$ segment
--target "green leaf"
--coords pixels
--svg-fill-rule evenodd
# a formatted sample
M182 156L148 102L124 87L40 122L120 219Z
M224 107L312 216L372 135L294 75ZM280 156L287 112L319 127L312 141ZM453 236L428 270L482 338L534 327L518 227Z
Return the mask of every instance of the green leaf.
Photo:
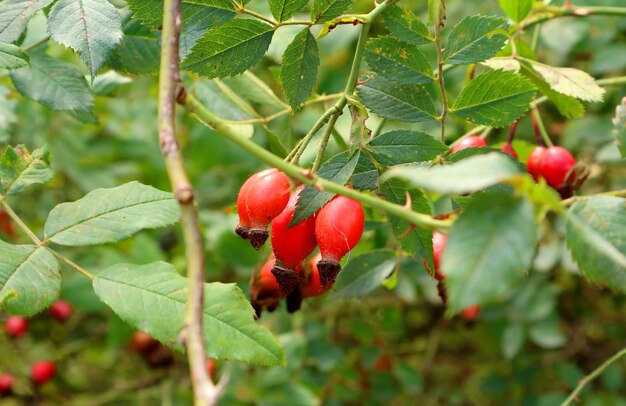
M242 73L257 63L264 55L270 44L274 30L272 26L260 21L251 19L235 19L208 30L204 37L197 42L190 53L183 62L182 67L209 78L232 76Z
M367 154L361 154L353 173L352 178L352 187L358 190L373 190L378 188L378 180L379 172L378 170Z
M339 274L337 281L334 286L336 290L334 297L338 298L361 297L381 286L381 284L389 275L393 270L397 262L396 254L390 250L376 250L354 257L350 258Z
M317 175L330 181L343 185L349 180L359 160L359 151L350 157L347 153L342 153L334 156L324 163L320 168ZM323 206L334 197L334 193L325 191L320 191L314 188L308 186L300 193L294 214L289 226L296 225L318 211Z
M448 296L448 305L451 313L456 313L471 305L480 305L497 299L521 281L531 263L538 240L537 227L533 207L526 199L501 192L485 193L472 201L455 222L450 231L442 259L442 272L445 276L445 283Z
M161 261L143 266L128 264L121 264L110 267L99 273L93 280L94 289L99 298L110 307L124 321L141 330L146 332L164 344L177 349L182 349L178 343L179 335L183 327L187 298L187 279L177 273L172 265ZM254 321L254 311L239 288L235 284L205 283L205 289L203 313L203 325L205 345L208 358L234 360L261 365L284 365L285 357L281 346L272 334Z
M140 20L130 20L124 26L124 35L121 42L115 51L115 55L110 60L111 67L116 70L133 74L153 74L158 72L160 60L160 46L154 34L146 27L142 26Z
M234 17L235 13L235 9L232 1L228 0L181 0L181 11L183 23L183 27L195 18L200 19L212 19L216 18L220 19L229 14ZM163 8L164 10L163 0L127 0L130 9L134 12L134 16L150 27L156 29L161 26L163 17Z
M0 43L0 68L11 70L27 66L29 65L29 57L24 53L20 50L20 48L12 44Z
M58 263L52 254L44 247L38 247L34 245L11 245L0 241L0 286L0 309L8 313L29 316L33 315L49 306L58 298L61 287L61 276Z
M403 43L399 40L392 37L379 37L368 41L365 52L365 59L373 71L386 78L396 83L403 84L411 84L428 83L433 80L433 71L429 61L417 46Z
M554 91L586 101L597 102L602 101L605 90L596 83L594 78L585 72L574 68L553 67L530 60L532 67L550 86Z
M47 147L41 148L29 153L25 146L20 146L19 149L8 146L0 158L0 177L1 195L16 195L30 185L38 183L45 183L53 177L54 173L50 166L50 157Z
M419 258L424 258L429 265L430 269L434 269L433 263L432 232L428 230L415 227L411 230L411 224L408 222L395 216L387 214L395 237L404 251ZM431 215L431 209L428 200L420 190L410 187L403 180L393 179L382 184L380 190L388 201L405 206L408 192L411 199L411 206L413 211Z
M321 23L329 21L339 16L345 12L347 8L352 4L352 0L314 0L313 5L311 9L311 20L314 22Z
M440 165L428 167L399 166L392 168L383 175L382 181L393 178L405 179L415 186L422 187L436 192L445 193L462 194L474 192L519 176L523 173L513 160L504 154L495 152L486 154L476 155L449 165Z
M494 70L504 70L519 73L521 66L520 62L510 57L494 57L481 62L481 64L490 68Z
M577 201L569 210L566 238L567 244L583 275L593 283L607 286L614 290L626 292L626 228L626 199L612 196L594 196Z
M202 4L197 4L191 2L183 2L182 7L183 30L180 36L180 50L179 54L180 60L183 60L190 52L199 39L203 37L208 29L226 22L234 18L237 14L229 9L221 8L231 6L224 4L217 4L221 7L209 6ZM216 3L211 1L208 3Z
M95 95L102 96L113 96L118 89L133 82L131 78L120 74L113 70L111 70L106 72L95 77L92 86L92 90Z
M48 27L52 39L58 43L75 50L90 73L92 79L96 76L98 69L102 66L122 37L121 17L116 8L106 0L59 0L51 9L49 14Z
M395 84L377 76L361 85L357 87L358 94L366 107L375 113L385 118L408 122L420 122L433 120L437 115L433 100L425 89L420 85L405 85Z
M287 48L283 56L280 77L285 93L290 105L294 110L298 110L301 104L307 99L316 83L319 64L319 53L316 41L308 28L305 28L296 35L294 39Z
M307 4L309 0L269 0L269 4L272 15L280 22L287 20L303 9Z
M499 0L500 6L505 13L509 17L516 22L522 21L528 14L532 8L533 4L533 0Z
M470 82L462 91L449 111L460 117L472 122L498 128L509 125L527 111L535 91L534 86L524 78L512 72L497 70L483 73Z
M538 74L533 70L524 66L523 69L523 73L529 78L542 94L544 94L557 108L562 115L568 118L582 117L585 111L585 106L575 98L556 91Z
M414 45L421 45L430 43L434 40L430 34L426 25L419 20L411 10L403 9L395 5L391 5L385 12L383 16L383 22L387 29L399 39L403 42Z
M93 103L93 96L83 74L77 68L72 65L41 54L32 54L30 67L25 67L11 72L11 78L16 89L19 93L42 104L55 110L75 110L86 111L91 110Z
M0 142L7 142L11 125L17 122L17 116L15 112L17 104L17 100L12 95L13 92L6 86L0 85Z
M374 158L379 164L387 167L402 164L415 162L430 161L449 149L447 146L428 134L423 132L407 130L394 130L382 134L371 141L368 145L375 151Z
M504 355L507 359L511 359L515 357L519 352L523 345L525 340L525 336L524 325L518 322L512 322L507 325L504 331L501 340L501 345L502 351Z
M118 187L94 190L78 201L57 205L51 212L45 224L45 235L46 239L61 245L72 246L86 246L120 241L141 230L166 226L179 221L179 207L174 195L137 182L131 182Z
M201 81L193 84L193 91L205 106L220 117L229 120L246 120L252 118L251 113L226 94L222 88L214 81ZM253 124L231 124L232 128L242 137L249 138L253 135L254 129Z
M11 43L17 40L26 28L30 18L34 13L50 4L53 0L4 0L0 5L0 42Z
M503 48L508 38L501 33L496 33L495 30L501 30L507 27L507 22L504 18L489 16L481 16L477 15L464 17L453 29L447 41L443 55L445 63L450 64L468 64L481 62L496 55L497 52Z
M623 97L621 105L616 106L616 113L614 118L613 123L615 127L615 134L618 146L619 146L622 157L626 157L626 97Z

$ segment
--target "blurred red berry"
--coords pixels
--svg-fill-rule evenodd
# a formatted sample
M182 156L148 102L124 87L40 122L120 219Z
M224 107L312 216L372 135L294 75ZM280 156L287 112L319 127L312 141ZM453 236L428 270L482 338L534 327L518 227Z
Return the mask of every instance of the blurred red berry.
M541 170L541 163L542 157L547 148L540 146L536 146L533 150L528 157L526 163L527 171L531 174L533 178L537 181L542 177Z
M513 157L513 158L518 159L518 155L514 148L510 143L507 143L503 145L501 149L503 152L507 153Z
M34 364L31 369L31 378L35 385L39 386L43 385L49 381L54 378L57 369L56 364L50 361L41 361Z
M63 300L57 300L50 308L50 312L53 318L61 322L68 320L73 314L74 310L72 305L68 302Z
M469 306L464 309L461 314L464 320L468 321L469 322L473 321L477 319L479 315L481 310L480 306L476 305L472 305L474 306Z
M487 145L486 141L480 137L475 135L471 135L465 137L454 144L451 151L454 153L460 150L472 147L486 147Z
M13 384L14 380L13 376L7 373L3 373L5 374L0 374L0 395L7 395L11 393L12 391Z
M565 148L559 146L555 146L546 149L541 157L541 174L548 184L554 188L557 189L564 185L568 179L571 179L575 177L573 169L576 164L575 160L571 153Z
M7 334L12 337L18 338L25 334L28 330L28 319L24 317L20 316L9 316L4 323L4 329Z

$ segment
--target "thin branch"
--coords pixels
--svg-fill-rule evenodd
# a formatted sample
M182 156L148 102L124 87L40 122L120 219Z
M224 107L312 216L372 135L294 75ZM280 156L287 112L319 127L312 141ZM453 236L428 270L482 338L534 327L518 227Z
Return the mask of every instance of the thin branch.
M245 8L241 7L236 11L243 14L247 14L266 22L276 28L280 25L279 23L271 19L266 17L261 14Z
M445 124L448 111L448 107L447 98L443 73L444 72L443 65L444 65L443 54L441 45L440 30L443 28L445 19L445 5L444 0L436 0L441 2L441 9L436 8L441 11L441 15L438 10L434 29L435 32L434 39L436 49L437 63L437 81L439 86L439 90L442 102L442 112L440 116L441 126L441 142L445 142Z
M592 195L574 196L564 200L560 203L566 207L573 205L577 201L597 196L607 196L626 197L626 189L622 189L618 190L610 191L598 193Z
M50 40L50 35L47 35L33 43L26 46L22 48L22 52L27 52L32 50L42 45Z
M569 8L551 7L537 9L533 12L539 16L535 18L530 18L525 21L520 23L519 29L524 30L535 25L555 18L566 17L581 17L602 15L607 16L626 16L626 8L620 7L587 6L585 7L575 7ZM546 11L551 11L552 13L546 15Z
M533 122L533 126L536 132L536 136L540 137L543 141L548 147L552 147L554 145L548 134L540 114L538 109L536 106L532 106L531 111ZM538 135L537 133L538 130ZM539 138L538 141L539 143Z
M336 114L331 116L328 125L324 134L321 140L320 144L316 158L312 167L312 172L317 172L321 165L323 161L324 154L325 152L336 122L339 116Z
M573 402L578 400L578 395L587 384L592 381L604 372L607 368L626 354L626 347L615 354L607 360L597 368L591 373L579 381L577 386L570 394L566 400L561 403L561 406L565 406L569 405Z
M203 335L204 277L205 256L198 216L195 206L194 192L186 172L183 159L175 133L175 107L176 99L183 96L177 93L180 88L179 61L179 37L181 29L181 0L164 0L164 18L163 16L159 84L159 103L158 108L159 140L171 185L181 209L181 217L186 253L188 285L187 307L181 337L186 346L195 398L195 404L201 406L214 405L220 393L208 375L205 364L206 358Z

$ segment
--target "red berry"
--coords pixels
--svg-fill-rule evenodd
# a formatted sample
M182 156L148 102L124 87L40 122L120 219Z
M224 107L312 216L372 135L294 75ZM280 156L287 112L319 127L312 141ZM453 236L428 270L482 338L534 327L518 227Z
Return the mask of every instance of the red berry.
M476 305L466 307L462 312L461 315L463 319L469 322L474 321L479 315L481 310L480 306Z
M12 223L10 218L8 216L4 211L0 210L0 229L2 229L3 233L9 236L11 236L15 234L15 230Z
M316 263L319 270L322 286L327 287L331 286L341 268L339 262L348 252L354 248L361 238L364 227L364 213L361 203L341 195L337 195L318 212L315 223L315 232L322 259Z
M540 146L536 146L533 150L528 157L526 163L527 171L531 174L533 178L537 181L542 177L541 164L542 157L547 148Z
M576 164L576 161L570 152L564 148L559 146L555 146L546 149L541 158L541 175L545 178L547 183L554 188L557 189L565 184L567 180L566 178L569 174L571 178L576 177L572 170Z
M153 352L159 345L158 341L156 341L153 337L146 333L141 331L138 331L133 333L131 340L132 349L141 354L145 354Z
M50 308L50 312L53 318L54 318L60 322L64 322L69 319L72 315L74 311L73 306L69 302L62 300L57 300Z
M298 282L298 275L296 269L299 265L315 248L317 244L315 236L315 214L305 220L293 226L289 227L291 221L296 208L298 197L303 188L301 186L290 198L288 203L283 212L272 221L271 239L273 252L277 261L272 271L281 289L282 295L287 295L294 290Z
M305 286L302 291L302 298L311 297L320 295L324 293L332 287L332 283L324 288L321 283L319 271L317 266L317 262L321 260L322 256L320 252L307 261L308 265L309 272L308 279Z
M237 234L245 239L249 239L252 246L257 250L264 244L268 237L267 228L271 221L283 211L289 200L290 183L288 177L283 173L275 168L271 168L257 173L248 178L241 188L237 200L237 208L239 216L239 224L236 229Z
M472 147L486 147L487 145L486 141L478 136L471 135L465 137L456 143L452 148L452 153L456 152L460 150Z
M51 380L55 376L56 372L56 366L54 362L48 361L41 361L34 364L31 369L31 378L37 386L41 386Z
M510 143L506 143L502 146L501 150L506 153L507 153L513 157L513 158L518 159L518 154Z
M207 359L206 362L206 367L209 377L213 379L215 376L216 371L217 367L216 361L212 359Z
M0 374L0 396L3 395L7 395L11 393L14 380L13 376L9 374L5 373L4 374Z
M433 259L435 270L434 277L439 281L443 280L444 276L440 269L441 257L447 241L447 235L443 234L439 232L435 231L432 236L433 250Z
M25 317L19 316L11 316L7 318L4 324L4 330L9 336L17 338L25 334L28 330L28 321Z

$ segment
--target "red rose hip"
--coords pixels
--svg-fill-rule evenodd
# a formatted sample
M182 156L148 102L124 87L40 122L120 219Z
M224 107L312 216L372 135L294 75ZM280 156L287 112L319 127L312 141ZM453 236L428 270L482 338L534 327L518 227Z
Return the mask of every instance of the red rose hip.
M547 148L541 157L541 174L548 184L554 188L557 189L565 185L568 179L575 177L573 169L576 164L576 161L570 152L564 148L559 146L552 146L554 147Z
M457 142L452 148L452 154L460 150L473 147L486 147L487 145L486 141L478 136L472 135L465 137Z
M6 319L4 325L4 329L7 334L12 337L18 338L24 335L28 330L28 321L25 317L19 316L11 316Z
M7 373L3 373L5 374L0 374L0 396L7 395L11 394L14 381L14 380L13 376Z
M239 223L235 232L241 237L249 240L251 245L257 250L264 244L268 237L267 228L271 221L283 211L289 200L290 183L288 177L283 173L275 168L271 168L257 173L248 178L241 188L237 200L237 208L239 216Z
M315 233L322 258L317 262L321 283L324 288L330 287L334 282L341 267L339 262L348 252L354 248L361 238L364 227L364 213L361 203L341 195L337 195L318 212L315 222Z
M541 168L541 163L542 157L547 148L540 146L536 146L533 150L528 157L526 163L527 171L531 174L533 178L537 181L542 177Z
M466 321L469 322L475 321L478 317L480 313L481 309L480 306L476 305L472 305L465 308L461 313L462 318Z
M436 280L441 281L445 279L443 274L440 269L441 258L447 241L447 235L443 234L439 232L435 231L432 236L433 250L433 260L435 271L433 276Z
M31 369L31 379L37 386L41 386L53 379L56 373L56 364L50 361L41 361L34 364Z
M518 155L516 151L513 146L510 143L506 143L502 146L501 150L506 153L512 156L513 158L518 159Z
M54 318L60 322L64 322L70 318L73 314L74 310L72 305L68 302L63 300L57 300L50 308L50 312L53 318Z
M302 298L318 296L328 291L332 286L332 284L325 286L327 287L322 286L318 269L317 264L321 259L322 257L321 253L319 253L307 261L308 265L309 274L302 291Z
M293 217L299 195L303 188L301 186L290 198L288 203L283 212L272 221L271 239L273 251L277 262L271 272L276 278L281 290L281 294L285 296L289 294L294 290L298 283L299 277L296 269L303 260L314 250L317 245L315 236L316 224L314 215L297 224L290 227L289 225Z

